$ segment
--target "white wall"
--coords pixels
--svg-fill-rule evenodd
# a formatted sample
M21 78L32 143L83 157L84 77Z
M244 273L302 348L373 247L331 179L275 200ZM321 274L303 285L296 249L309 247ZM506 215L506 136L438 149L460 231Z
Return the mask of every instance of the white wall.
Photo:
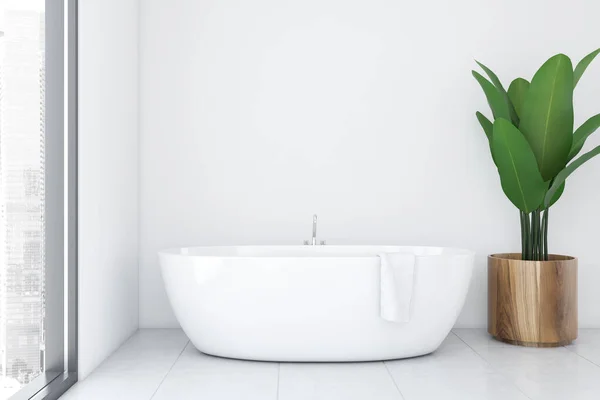
M81 380L138 328L138 139L138 36L139 7L138 0L79 1L79 374Z
M474 116L476 109L489 113L482 93L470 73L475 57L493 68L505 80L519 76L530 78L543 61L557 52L566 52L577 60L600 45L597 18L600 6L596 1L574 0L567 5L563 0L446 0L415 1L367 0L242 0L144 0L141 6L141 149L140 326L147 327L178 326L163 289L156 254L159 249L174 246L224 244L300 244L309 237L312 213L320 215L319 234L331 244L417 244L467 247L478 252L476 271L459 326L486 326L486 254L519 250L519 216L503 194L483 135ZM600 191L600 158L574 175L568 182L566 193L551 214L550 250L580 257L580 326L600 326L600 264L597 257ZM600 110L600 60L589 69L576 92L577 123ZM587 145L600 143L600 134Z

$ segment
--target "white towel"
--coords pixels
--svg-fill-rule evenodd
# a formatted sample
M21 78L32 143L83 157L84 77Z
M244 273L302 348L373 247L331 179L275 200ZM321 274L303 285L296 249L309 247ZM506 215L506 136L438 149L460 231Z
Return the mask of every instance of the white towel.
M414 272L416 259L414 254L406 253L384 253L379 255L381 261L380 304L380 316L385 320L391 322L408 322L410 319L410 313L413 290Z

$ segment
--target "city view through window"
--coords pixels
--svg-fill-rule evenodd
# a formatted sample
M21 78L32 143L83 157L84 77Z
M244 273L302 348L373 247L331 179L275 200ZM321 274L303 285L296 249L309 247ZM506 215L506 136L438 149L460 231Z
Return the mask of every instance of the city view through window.
M0 0L0 375L0 400L6 399L41 373L44 368L44 276L45 258L44 189L45 89L45 23L44 0Z

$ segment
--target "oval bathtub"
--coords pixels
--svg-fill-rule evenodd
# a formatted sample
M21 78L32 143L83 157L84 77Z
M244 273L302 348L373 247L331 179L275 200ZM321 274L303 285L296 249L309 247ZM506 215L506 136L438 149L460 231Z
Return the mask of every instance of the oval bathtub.
M369 361L412 357L433 352L441 343L453 326L463 306L472 273L473 253L465 250L432 247L360 246L264 246L198 247L167 250L159 253L162 274L170 303L182 328L196 348L208 354L232 358L272 361ZM384 321L380 316L380 259L377 254L407 251L415 255L414 280L410 321L402 323Z

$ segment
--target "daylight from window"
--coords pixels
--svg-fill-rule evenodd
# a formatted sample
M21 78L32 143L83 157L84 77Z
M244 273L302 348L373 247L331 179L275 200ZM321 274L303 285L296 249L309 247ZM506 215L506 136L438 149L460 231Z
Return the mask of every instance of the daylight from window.
M44 0L0 0L0 375L0 399L6 399L41 373L44 368L44 275L45 251L44 206L45 39L45 23Z

